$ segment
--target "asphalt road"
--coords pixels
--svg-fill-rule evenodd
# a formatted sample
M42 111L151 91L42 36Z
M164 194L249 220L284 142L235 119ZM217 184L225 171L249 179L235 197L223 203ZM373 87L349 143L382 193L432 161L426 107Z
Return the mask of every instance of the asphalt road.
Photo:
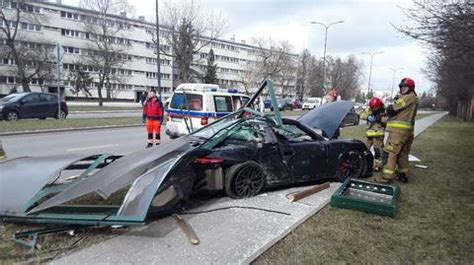
M134 127L130 128L98 130L83 131L79 130L70 132L52 133L25 135L19 135L2 137L3 147L7 154L8 158L12 158L22 156L44 156L69 153L85 154L85 155L101 153L122 154L127 154L145 148L147 135L145 127ZM164 142L169 141L169 137L165 134L163 129L162 137Z
M39 134L6 136L1 138L3 143L3 147L7 153L8 158L12 158L22 156L43 156L73 153L88 155L101 153L122 154L128 154L139 150L146 147L146 128L144 127L138 127L115 129L79 130L68 132L43 133ZM165 126L162 126L162 142L170 141L169 137L165 134ZM286 118L296 119L299 116L287 116Z

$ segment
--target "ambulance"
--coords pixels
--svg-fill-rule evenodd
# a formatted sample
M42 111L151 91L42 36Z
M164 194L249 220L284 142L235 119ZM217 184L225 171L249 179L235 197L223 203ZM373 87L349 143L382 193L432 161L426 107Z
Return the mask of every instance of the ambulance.
M179 85L175 90L171 98L167 111L166 130L166 134L172 138L176 138L180 136L185 135L206 125L213 122L218 119L237 110L245 105L251 98L235 89L221 89L218 85L208 84L185 83Z

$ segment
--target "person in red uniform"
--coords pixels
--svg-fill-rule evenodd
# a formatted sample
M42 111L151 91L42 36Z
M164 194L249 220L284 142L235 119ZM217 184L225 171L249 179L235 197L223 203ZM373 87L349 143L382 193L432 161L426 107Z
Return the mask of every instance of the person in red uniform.
M147 148L153 147L153 144L158 145L160 144L160 137L161 123L163 115L163 108L162 104L156 95L156 90L150 90L148 98L144 104L143 109L143 114L145 118L148 136L147 143Z

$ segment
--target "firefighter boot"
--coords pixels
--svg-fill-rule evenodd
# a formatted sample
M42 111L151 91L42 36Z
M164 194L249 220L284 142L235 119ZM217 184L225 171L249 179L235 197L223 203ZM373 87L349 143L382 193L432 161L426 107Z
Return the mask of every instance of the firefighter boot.
M397 176L396 174L395 179L403 183L408 183L409 178L408 177L405 173L397 173Z
M383 161L380 159L374 159L374 172L380 172L382 170L383 166Z
M149 142L146 147L146 148L150 148L153 147L153 143L151 143Z

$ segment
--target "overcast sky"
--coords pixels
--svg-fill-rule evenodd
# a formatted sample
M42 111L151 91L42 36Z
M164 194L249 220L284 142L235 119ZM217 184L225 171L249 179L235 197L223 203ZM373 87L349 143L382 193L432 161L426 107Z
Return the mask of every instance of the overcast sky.
M311 20L328 24L334 21L344 20L344 23L331 26L328 31L327 54L333 56L346 57L352 53L364 62L363 88L367 88L370 60L370 56L361 53L383 51L383 53L374 56L372 72L372 87L378 91L390 91L392 85L393 73L389 68L405 68L397 72L395 79L395 90L401 77L411 77L415 80L417 91L427 91L431 89L432 83L426 79L422 72L425 66L427 51L423 49L421 45L403 36L392 27L391 23L398 26L406 25L408 21L401 8L408 8L412 6L412 0L400 0L396 1L388 0L201 0L202 10L220 13L227 18L228 27L222 39L230 39L234 34L237 41L246 40L249 44L254 37L269 37L275 40L287 40L293 45L294 53L300 53L304 48L308 48L312 53L319 57L323 57L324 41L324 26L310 24ZM148 21L154 20L155 0L141 0L128 2L135 4L135 16L144 15ZM63 0L63 4L78 5L79 0Z

